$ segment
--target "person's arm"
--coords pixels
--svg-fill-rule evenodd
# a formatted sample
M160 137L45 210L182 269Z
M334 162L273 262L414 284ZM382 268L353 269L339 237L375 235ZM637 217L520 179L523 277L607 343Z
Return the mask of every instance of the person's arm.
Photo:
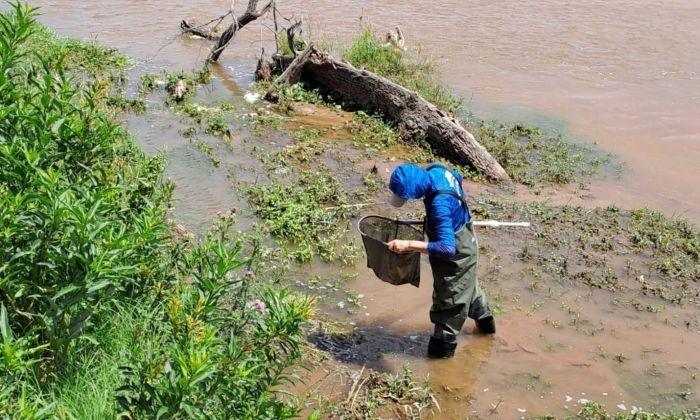
M452 220L450 204L449 200L439 199L443 197L436 197L430 210L430 223L436 234L436 241L429 242L410 240L394 240L388 243L388 246L391 251L398 253L419 252L437 257L450 257L456 255L456 247L454 231L452 224Z
M428 254L428 243L423 241L411 240L393 240L388 243L388 248L392 251L399 254L407 253L412 252L418 252Z

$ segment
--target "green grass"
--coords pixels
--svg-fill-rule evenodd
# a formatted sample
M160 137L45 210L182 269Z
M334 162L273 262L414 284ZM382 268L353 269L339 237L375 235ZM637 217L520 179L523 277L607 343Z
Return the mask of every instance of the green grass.
M542 184L566 184L587 179L599 172L602 166L612 163L612 157L603 153L590 144L575 143L558 134L545 134L540 129L522 124L502 124L495 121L473 123L467 125L477 139L503 167L512 179L525 185L534 186Z
M693 281L697 282L700 278L700 233L690 220L679 218L669 218L659 211L644 208L631 211L629 221L631 241L636 248L650 252L653 256L653 268L670 277L682 281Z
M362 111L359 111L353 114L353 119L346 127L349 132L352 136L352 139L356 146L367 147L371 148L375 150L385 148L399 143L399 135L395 127L390 125L379 116L374 115L370 115Z
M455 115L459 114L462 109L463 100L453 95L441 84L436 76L437 67L435 62L419 56L411 59L400 49L385 46L383 42L370 25L364 27L359 35L348 48L342 52L342 57L356 67L366 69L389 79L411 90L417 91L423 98L445 111Z
M37 25L30 38L23 48L48 60L63 59L62 68L66 71L96 79L109 79L114 82L122 82L126 80L124 72L135 64L132 59L115 49L102 46L93 41L88 42L62 37L44 26Z
M700 413L697 409L693 410L677 410L673 412L650 412L641 410L636 413L628 414L623 412L615 413L610 412L600 403L589 401L582 406L576 417L569 416L565 419L572 419L576 418L585 419L605 420L609 419L622 420L689 420L697 418ZM552 419L555 417L549 416L538 416L537 419Z

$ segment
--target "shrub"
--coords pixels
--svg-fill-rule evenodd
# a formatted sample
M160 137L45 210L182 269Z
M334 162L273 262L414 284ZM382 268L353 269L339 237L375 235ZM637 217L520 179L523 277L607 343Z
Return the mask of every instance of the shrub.
M232 216L223 216L201 244L190 235L175 236L167 219L171 187L161 181L163 162L161 156L149 157L136 147L127 133L96 98L101 91L92 75L64 67L81 48L67 50L63 56L35 54L33 39L43 30L34 22L35 9L16 3L9 13L0 16L0 244L0 417L114 418L120 412L139 417L285 418L297 413L296 402L279 398L273 390L286 379L285 370L300 357L301 324L310 314L311 301L284 290L272 290L260 279L253 280L260 247L256 240L247 254L242 239L231 236Z

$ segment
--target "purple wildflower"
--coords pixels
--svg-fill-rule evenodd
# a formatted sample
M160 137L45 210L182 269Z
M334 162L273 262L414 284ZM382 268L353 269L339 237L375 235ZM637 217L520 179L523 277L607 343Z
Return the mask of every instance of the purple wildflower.
M254 304L256 308L261 314L265 314L266 310L266 308L265 303L259 300L255 300Z
M280 247L278 247L273 251L277 254L279 254L283 252L283 249Z
M255 274L256 273L252 270L248 270L247 272L246 270L245 276L248 277L253 277Z

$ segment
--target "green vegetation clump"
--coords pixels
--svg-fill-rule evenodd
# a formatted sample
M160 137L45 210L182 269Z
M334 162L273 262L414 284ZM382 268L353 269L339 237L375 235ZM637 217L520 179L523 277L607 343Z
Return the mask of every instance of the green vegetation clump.
M196 142L196 147L207 156L215 167L219 167L221 162L209 144L202 141Z
M123 82L127 80L123 72L135 65L132 59L124 55L117 50L101 46L95 42L87 42L61 37L42 25L36 24L27 43L19 47L22 51L34 54L47 60L57 60L62 59L62 70L77 75L83 75L93 79L107 79L113 82Z
M382 418L390 413L395 416L395 410L400 409L406 418L420 418L422 413L428 408L435 405L435 400L427 380L421 384L414 382L413 374L406 365L401 372L393 374L370 371L366 377L358 377L349 397L344 401L332 408L334 416L342 418L364 419L375 418Z
M689 420L698 418L700 411L696 410L688 410L664 413L653 412L649 412L641 410L630 414L624 413L610 413L602 404L592 401L588 401L583 405L576 418L580 419L603 420ZM549 416L542 416L537 419L544 419L555 418ZM575 417L565 417L572 420Z
M592 145L576 144L566 139L561 135L545 135L540 129L519 124L510 124L506 125L494 121L483 122L469 126L476 138L493 156L503 167L513 180L531 186L543 183L565 184L589 177L597 173L601 166L611 161L610 156L603 156Z
M211 69L205 65L202 69L194 71L190 73L184 71L174 72L163 71L161 74L154 74L150 73L142 76L139 86L139 93L143 95L151 93L161 86L162 86L169 95L166 101L171 104L174 100L177 86L180 81L184 83L185 89L183 99L192 95L196 86L209 83L211 80Z
M288 182L273 182L269 185L253 186L248 189L249 199L257 214L264 222L271 234L285 239L295 244L297 248L293 254L299 262L310 262L314 255L318 255L325 261L332 261L338 258L338 242L346 230L341 224L346 211L343 206L347 204L347 195L338 180L320 171L307 171L302 173L300 180L295 184Z
M674 304L689 303L700 304L700 283L698 251L700 242L700 233L692 223L684 219L668 218L659 212L641 209L624 212L614 206L591 209L573 206L554 207L539 203L517 203L488 199L482 200L472 208L475 216L485 219L512 220L527 220L533 223L533 230L523 237L524 245L518 257L526 268L541 270L557 282L571 281L616 292L625 291L627 298L634 298L633 290L639 295L659 298ZM653 307L634 301L629 302L638 309L654 311ZM544 273L539 273L532 286L535 290ZM612 264L616 260L627 260L626 264ZM638 251L631 255L630 250Z
M146 110L146 106L145 102L141 99L137 98L129 99L122 96L111 96L106 99L106 105L116 110L123 112L131 112L137 114L143 114Z
M439 81L435 76L436 70L436 64L426 59L410 60L403 51L395 47L386 45L374 31L370 25L364 27L359 35L347 49L343 51L342 57L356 67L366 69L391 80L411 90L417 91L423 98L445 111L455 115L461 111L463 103L462 99L453 96Z
M261 274L262 258L271 258L256 239L246 240L233 232L233 214L223 214L200 242L191 233L177 232L167 220L171 187L162 182L163 158L145 156L128 135L95 100L95 89L64 77L66 70L59 58L33 55L31 39L40 30L35 21L35 10L15 3L10 12L0 15L0 80L0 264L0 418L288 418L297 415L300 409L294 399L280 397L274 390L290 378L284 372L301 358L302 324L311 314L311 300L267 285Z
M696 282L700 281L700 233L697 229L689 220L681 218L668 218L659 211L645 209L632 210L629 222L630 227L631 241L636 248L650 252L654 258L652 266L669 277L683 281L691 280Z
M362 111L358 111L353 116L353 120L347 124L347 129L352 136L352 139L356 146L361 146L375 150L388 147L397 144L400 138L397 130L386 122L381 117L374 115L369 115Z

